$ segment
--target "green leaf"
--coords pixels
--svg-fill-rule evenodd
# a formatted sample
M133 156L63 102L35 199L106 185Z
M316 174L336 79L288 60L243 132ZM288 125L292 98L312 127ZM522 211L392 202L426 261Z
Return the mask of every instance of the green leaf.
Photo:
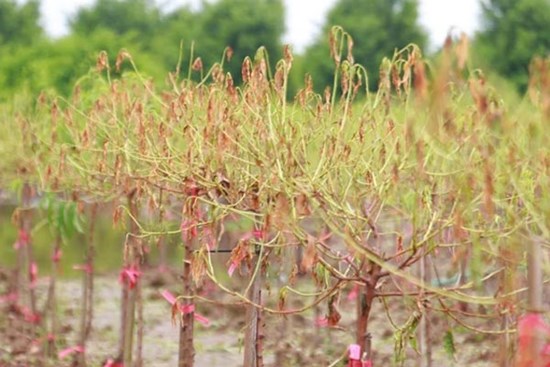
M63 234L64 223L65 221L64 211L64 207L62 203L58 202L56 204L52 205L54 209L51 211L54 213L55 217L54 225L57 229L59 231Z
M454 337L451 329L448 329L443 338L443 347L448 356L453 359L455 358L456 350L456 349L454 341Z
M418 347L418 343L417 339L415 335L412 335L408 338L410 338L409 343L411 347L415 352L420 353Z
M10 191L15 193L19 201L23 200L22 199L22 192L24 184L23 180L19 178L15 179L10 183L9 189Z
M75 232L84 233L84 230L82 226L82 220L78 212L77 204L74 202L69 202L64 205L64 234L68 237L74 236Z
M396 365L403 366L405 361L407 344L410 344L413 349L417 350L417 342L414 334L422 316L422 314L418 312L413 312L403 326L394 331L394 358Z
M64 211L64 226L62 230L63 234L67 237L71 237L74 233L75 229L73 225L74 218L76 214L76 205L71 202L67 202L69 203L65 203L63 213Z
M85 232L83 226L82 227L83 221L83 220L81 216L79 214L77 210L74 216L72 224L78 233L82 234Z

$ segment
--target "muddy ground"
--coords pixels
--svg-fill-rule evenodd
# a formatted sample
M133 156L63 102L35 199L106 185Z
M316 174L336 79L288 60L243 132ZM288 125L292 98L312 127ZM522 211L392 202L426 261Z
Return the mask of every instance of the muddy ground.
M344 293L340 302L341 320L337 328L315 327L315 318L325 314L326 305L321 305L316 312L312 310L300 315L286 317L267 315L265 319L265 366L285 365L290 366L329 366L339 358L353 340L355 311L355 302L348 301ZM228 306L199 303L196 310L210 319L211 324L208 328L198 324L195 329L196 366L213 366L234 367L242 365L242 340L244 324L244 307L238 305ZM177 284L175 279L164 284L155 279L156 275L144 276L144 312L145 320L143 357L145 366L165 367L177 365L179 328L172 321L170 305L160 296L160 289L169 289L177 294ZM472 333L440 316L433 316L432 325L433 339L432 343L434 366L497 366L498 338ZM98 276L95 282L95 300L93 330L86 348L89 366L100 366L102 362L116 353L120 320L119 312L120 288L116 274ZM9 312L5 303L0 305L3 311L0 317L0 367L60 366L71 366L72 358L68 357L61 361L40 362L41 346L17 330L22 323L16 320L18 316ZM59 349L76 344L81 300L81 280L62 280L58 286L59 312L63 332L58 341ZM374 366L393 366L394 348L394 331L381 302L376 302L372 311L370 330L373 336ZM408 317L404 300L394 298L388 303L395 325L402 325ZM456 348L454 358L443 347L443 334L452 327ZM408 346L404 366L416 366L418 362L417 353ZM45 298L47 279L43 279L38 282L37 291L41 300ZM230 300L229 296L221 296L216 292L215 298L225 301ZM272 292L270 298L276 302L278 292ZM290 306L297 306L309 301L299 300Z

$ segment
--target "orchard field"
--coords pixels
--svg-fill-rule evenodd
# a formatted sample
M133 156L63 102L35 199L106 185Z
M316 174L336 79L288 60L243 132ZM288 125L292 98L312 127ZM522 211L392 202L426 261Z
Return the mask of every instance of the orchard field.
M68 98L46 92L35 98L21 96L0 106L0 187L2 191L2 246L0 264L0 366L9 366L309 366L547 366L550 362L550 328L547 323L550 267L550 134L550 59L535 58L531 64L528 90L523 99L509 98L485 78L483 71L469 68L467 39L449 40L436 60L428 62L413 44L381 62L377 92L368 91L369 73L352 57L353 41L340 27L331 30L330 47L334 70L333 87L318 95L308 77L296 95L288 95L288 81L294 58L287 47L275 63L263 48L243 62L238 78L223 69L233 52L227 47L220 62L206 70L199 57L166 76L166 83L154 83L141 72L127 50L115 55L99 53L95 70L81 78Z

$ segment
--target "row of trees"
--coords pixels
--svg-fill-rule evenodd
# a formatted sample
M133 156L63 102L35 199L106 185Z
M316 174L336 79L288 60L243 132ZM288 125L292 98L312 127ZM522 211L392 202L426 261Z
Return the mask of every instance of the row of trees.
M453 334L475 331L476 343L482 332L500 336L501 345L493 357L500 366L510 366L517 353L520 367L535 366L524 357L543 355L543 344L531 342L545 325L536 312L519 322L518 353L512 336L522 310L539 312L542 300L540 276L531 278L530 304L524 304L522 267L527 242L547 246L550 229L550 203L542 188L550 186L550 135L542 133L550 120L549 61L533 62L530 100L505 106L479 72L464 80L464 44L446 46L435 72L435 83L425 83L428 66L414 45L383 61L380 88L368 98L357 98L365 85L361 65L348 62L344 52L333 55L335 61L342 59L336 86L344 98L316 94L309 86L300 91L295 103L287 103L287 81L294 59L287 49L269 80L265 55L260 49L256 62L246 59L242 66L243 86L237 91L232 78L219 66L199 84L185 79L168 87L142 80L139 74L127 73L117 80L109 73L133 59L125 51L110 65L104 52L99 54L97 72L82 80L81 91L68 99L45 96L15 107L0 134L0 187L20 187L21 204L13 217L17 230L15 274L4 297L12 313L10 327L43 348L44 362L73 355L77 367L91 365L93 353L116 353L104 366L143 366L145 362L148 299L142 291L145 254L176 240L185 250L179 260L177 296L163 290L162 295L172 306L172 318L180 320L179 367L193 367L195 319L206 321L195 312L234 306L244 308L243 367L263 367L263 353L275 351L275 366L303 365L305 358L293 359L293 351L306 355L291 336L296 328L282 320L295 314L316 315L311 335L323 334L317 327L339 327L337 334L329 331L330 349L313 338L306 341L324 356L317 365L328 365L353 341L353 350L382 366L382 346L394 340L393 366L403 366L415 356L407 346L415 347L422 366L447 365L457 352ZM99 317L93 310L99 293L94 291L95 263L111 255L97 250L93 241L96 217L113 207L113 223L119 225L127 218L120 271L121 294L118 345L94 349L88 341ZM80 337L65 340L57 307L55 273L61 260L61 247L78 246L84 258ZM38 303L34 255L37 222L31 205L36 193L47 193L44 215L56 239L51 247L52 275L45 308ZM353 41L337 26L331 32L337 50L345 50ZM355 299L357 312L350 328L338 308ZM394 336L389 338L370 315L386 315ZM441 345L441 341L450 359L432 363L432 345ZM86 231L87 241L68 241L66 234L72 229ZM198 287L208 279L217 287L211 295L199 295ZM217 266L218 255L231 250L228 261ZM291 341L276 348L269 344L276 339ZM149 344L172 343L167 337ZM78 209L87 224L79 226ZM105 337L98 329L94 337Z
M89 70L99 50L105 50L113 56L122 48L129 49L145 74L162 81L169 71L175 71L181 61L180 73L187 75L195 58L200 55L204 73L213 63L222 61L222 52L227 45L233 50L227 58L225 67L238 81L242 59L253 55L262 44L268 50L271 60L278 60L282 56L285 8L282 0L221 0L204 2L200 10L194 11L187 7L181 7L166 13L152 0L98 0L90 7L80 9L70 21L70 35L57 40L49 39L40 24L40 0L30 0L21 5L15 0L0 0L0 98L5 99L14 93L25 89L33 93L50 88L67 95L77 80ZM303 83L305 70L312 75L316 89L320 91L332 84L334 65L328 56L331 46L327 36L332 25L342 25L357 41L353 48L356 61L368 67L370 89L376 88L378 79L378 66L384 56L391 56L393 50L414 42L423 49L427 42L427 34L418 21L418 0L338 0L330 11L318 39L296 58L294 71L290 78L290 91L297 90ZM546 0L483 0L483 27L474 40L474 62L506 77L520 90L526 89L529 62L533 55L547 54L550 49L550 2Z

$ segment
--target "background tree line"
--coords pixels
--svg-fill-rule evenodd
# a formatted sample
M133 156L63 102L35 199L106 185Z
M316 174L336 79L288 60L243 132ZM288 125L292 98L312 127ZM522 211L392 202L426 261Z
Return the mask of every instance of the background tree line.
M43 90L50 90L69 95L76 81L92 69L99 50L107 50L112 62L121 48L127 49L144 75L163 81L169 71L174 71L182 54L182 75L187 75L191 57L201 57L205 70L222 59L222 53L227 45L233 49L232 59L225 61L224 68L239 81L241 64L246 55L253 58L259 46L266 46L272 65L282 56L285 12L283 0L229 0L205 1L199 11L183 6L165 14L153 0L98 0L91 7L81 8L70 21L70 34L57 40L49 38L40 24L40 0L28 0L22 4L14 0L0 0L0 99L4 101L20 91L35 94ZM295 56L295 65L291 79L290 92L297 90L303 83L305 73L311 74L315 88L319 91L332 84L334 64L329 55L328 35L332 25L341 25L354 39L354 60L366 66L369 73L370 89L376 89L380 62L384 56L390 57L395 49L414 42L424 49L427 44L427 34L418 21L418 2L414 0L338 0L329 12L319 38L302 53ZM480 0L482 4L482 27L472 41L475 64L508 79L520 93L526 89L529 62L534 55L548 55L550 51L550 0Z

